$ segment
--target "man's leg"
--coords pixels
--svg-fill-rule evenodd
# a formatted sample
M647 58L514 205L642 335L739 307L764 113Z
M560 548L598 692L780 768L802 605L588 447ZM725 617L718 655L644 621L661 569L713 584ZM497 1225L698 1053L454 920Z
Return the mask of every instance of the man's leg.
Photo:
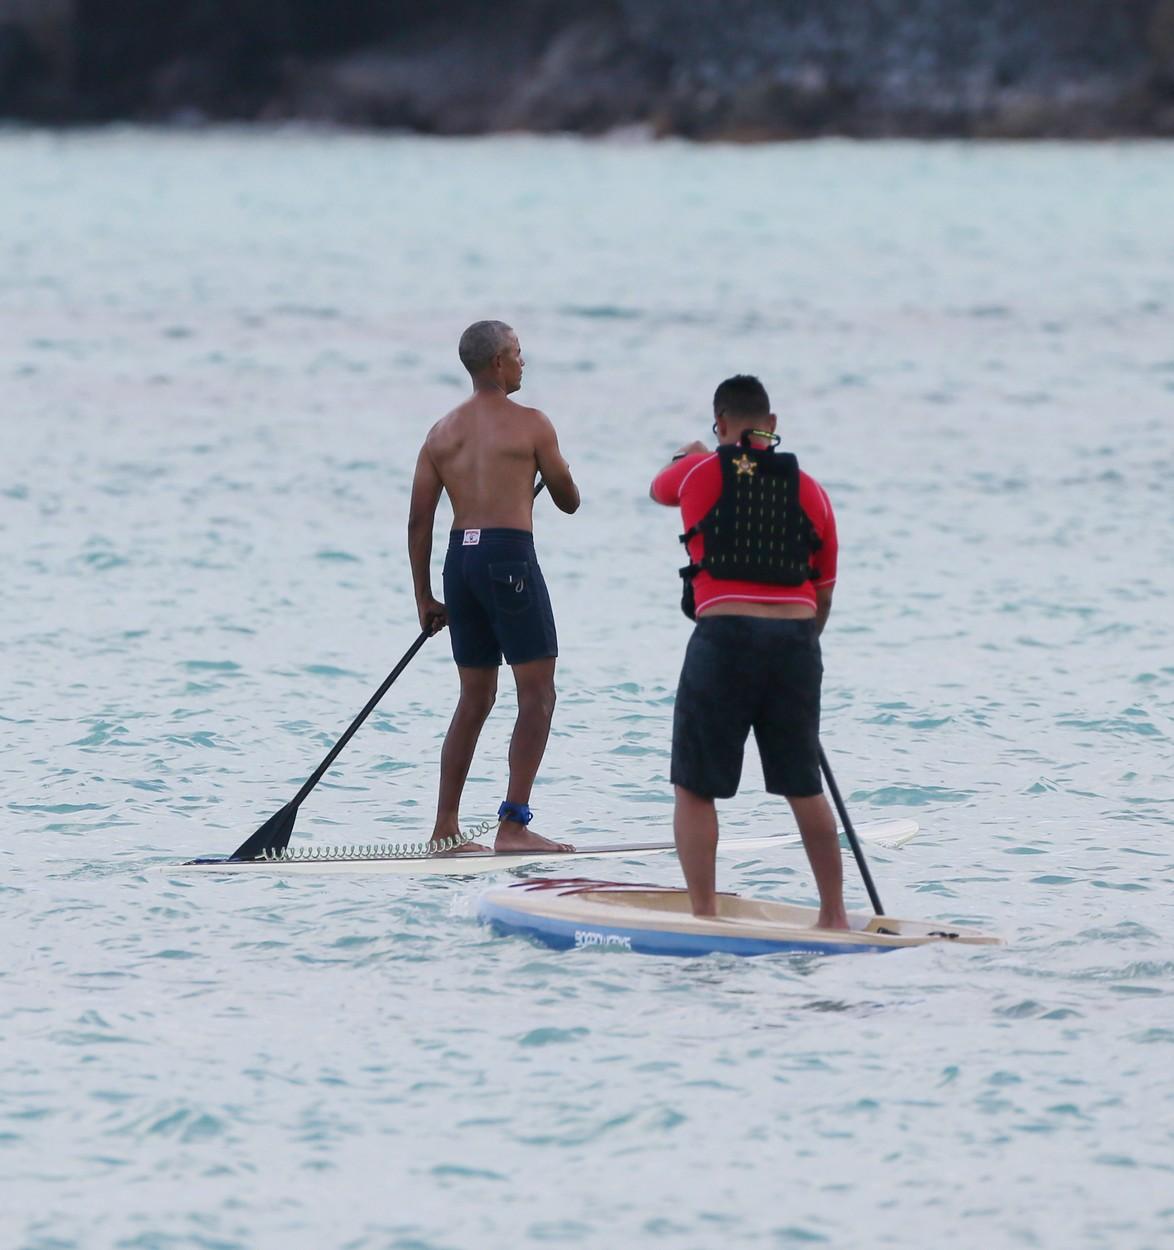
M674 836L694 915L716 915L716 851L719 829L714 799L732 797L738 792L745 744L750 728L753 682L742 661L745 627L737 617L714 617L699 620L687 646L674 705L670 778L675 793Z
M498 676L497 667L474 668L458 667L461 687L459 700L442 747L438 806L432 841L459 835L459 803L481 730L495 700ZM463 850L485 849L474 842L459 848Z
M845 929L849 928L843 900L843 883L842 860L835 818L825 796L819 795L797 798L787 797L794 814L816 882L820 900L818 928Z
M528 805L534 781L546 748L556 699L554 683L555 659L549 658L513 665L518 701L518 714L509 749L509 781L506 800L520 805ZM568 844L554 842L535 833L516 821L502 820L499 826L495 846L496 851L534 850L539 851L563 851L574 849Z
M674 834L677 852L685 877L693 913L698 916L716 916L716 852L718 840L718 824L714 799L698 796L680 785L675 785Z

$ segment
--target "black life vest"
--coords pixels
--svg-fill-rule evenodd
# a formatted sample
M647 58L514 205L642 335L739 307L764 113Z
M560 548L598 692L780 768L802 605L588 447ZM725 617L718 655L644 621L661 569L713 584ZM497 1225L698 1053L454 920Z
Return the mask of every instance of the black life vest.
M695 619L694 578L701 569L717 579L734 579L773 585L798 586L816 578L817 574L811 558L822 544L809 517L799 504L800 482L798 460L793 454L753 448L745 437L740 445L722 445L717 451L722 477L721 496L709 512L680 538L684 544L699 533L703 538L703 558L679 570L684 582L682 609L689 619Z

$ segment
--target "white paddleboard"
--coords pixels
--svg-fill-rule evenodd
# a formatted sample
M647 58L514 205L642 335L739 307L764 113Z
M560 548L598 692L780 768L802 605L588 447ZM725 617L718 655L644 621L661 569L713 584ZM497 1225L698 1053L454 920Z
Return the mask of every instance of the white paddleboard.
M929 944L999 945L999 938L949 923L906 920L888 916L850 915L848 931L817 929L818 909L719 894L717 917L694 917L686 891L676 888L542 877L492 889L481 897L478 916L500 934L525 936L561 950L588 948L674 956L792 954L839 954L876 953Z
M573 852L533 853L458 852L446 855L399 855L393 846L294 846L275 859L235 861L227 857L207 857L163 868L170 876L196 873L230 873L295 875L333 873L467 876L557 862L562 866L588 859L638 860L650 855L675 852L673 841L577 847ZM919 825L910 819L894 819L854 825L859 839L872 845L890 848L901 847L919 833ZM764 850L779 851L801 847L801 840L796 833L720 838L718 854L732 855Z

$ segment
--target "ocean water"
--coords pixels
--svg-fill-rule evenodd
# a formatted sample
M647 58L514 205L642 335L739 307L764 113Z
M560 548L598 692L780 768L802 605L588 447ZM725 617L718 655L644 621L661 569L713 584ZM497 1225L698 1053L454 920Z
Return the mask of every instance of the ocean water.
M0 729L0 1246L8 1250L456 1250L878 1246L1159 1250L1174 1244L1174 760L1174 147L811 144L738 148L505 138L468 143L327 133L82 133L0 133L0 655L4 676ZM1007 945L844 959L664 960L593 951L559 954L487 933L473 916L482 881L368 877L191 879L166 870L191 854L226 852L289 798L417 634L403 535L411 466L427 426L466 393L454 346L464 324L487 315L516 325L529 363L523 397L553 415L585 500L570 519L540 502L535 526L563 643L555 730L533 802L537 828L581 841L668 837L670 705L689 626L677 611L677 520L647 501L649 477L679 443L707 435L711 389L731 371L757 371L769 386L787 443L830 490L841 528L841 576L825 641L824 742L856 820L914 817L920 838L869 860L888 911L993 928ZM300 813L298 845L426 837L455 677L444 637L429 642ZM721 888L810 903L806 862L793 850L722 859ZM466 824L489 817L500 800L513 703L507 676L465 795ZM727 832L790 827L748 762L743 793L720 809ZM675 883L675 863L608 864L610 876ZM849 902L866 900L850 863Z

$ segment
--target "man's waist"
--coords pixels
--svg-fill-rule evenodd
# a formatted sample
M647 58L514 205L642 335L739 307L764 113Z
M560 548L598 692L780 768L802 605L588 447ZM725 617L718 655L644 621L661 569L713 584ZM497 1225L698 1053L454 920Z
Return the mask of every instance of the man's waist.
M490 527L482 528L469 527L465 528L454 528L450 533L450 547L498 545L508 545L512 546L523 545L533 546L533 534L531 530L503 527Z
M728 616L708 614L697 618L695 629L706 635L726 641L753 641L819 640L818 622L813 618L767 618L744 616Z
M809 620L815 617L815 609L810 601L794 598L784 601L754 598L749 596L732 595L708 600L702 599L697 609L697 618L713 616L738 616L782 620Z

